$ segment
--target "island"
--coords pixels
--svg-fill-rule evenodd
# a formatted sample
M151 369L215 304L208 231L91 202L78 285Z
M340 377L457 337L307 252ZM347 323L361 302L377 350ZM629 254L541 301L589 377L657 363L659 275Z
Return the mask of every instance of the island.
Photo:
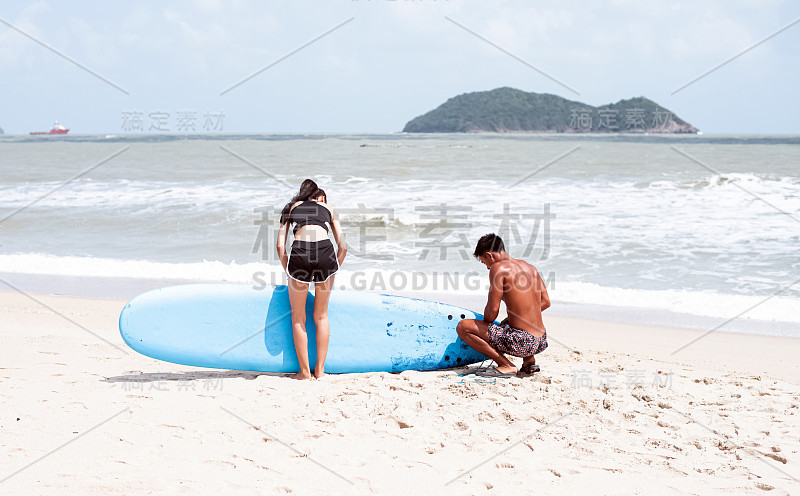
M671 111L644 97L638 97L596 107L581 102L569 100L556 95L522 91L514 88L505 87L487 91L468 93L451 98L437 108L413 119L405 125L403 132L416 133L538 132L561 133L698 133L698 129L679 118Z

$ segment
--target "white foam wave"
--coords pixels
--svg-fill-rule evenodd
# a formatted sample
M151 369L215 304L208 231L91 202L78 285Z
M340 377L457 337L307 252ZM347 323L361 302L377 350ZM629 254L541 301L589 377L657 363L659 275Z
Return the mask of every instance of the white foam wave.
M657 180L649 182L627 183L639 188L648 187L657 189L704 190L716 190L741 187L759 189L764 188L768 191L775 192L777 188L785 188L785 192L796 191L800 180L796 177L779 177L767 175L748 173L732 173L728 174L714 174L702 179L694 180Z
M558 292L551 292L563 301L596 305L619 306L623 302L625 307L644 308L653 308L701 316L731 319L748 309L740 318L745 319L786 322L800 322L800 315L796 310L800 303L799 299L777 296L757 296L726 294L706 291L628 289L605 287L592 283L571 282L559 285Z
M59 189L59 182L30 182L0 185L0 208L16 208L28 204L32 198L42 198L38 203L39 207L117 207L149 205L158 209L178 204L190 204L202 210L212 210L244 204L263 203L266 198L277 199L273 203L281 206L287 194L282 186L247 177L238 177L215 181L175 182L128 180L94 181L88 179L74 182L67 188ZM743 188L781 206L785 210L792 211L800 208L797 177L766 177L750 173L736 173L727 175L713 175L695 180L663 179L646 181L622 179L610 181L606 178L582 179L539 178L534 187L518 188L514 193L514 201L520 204L539 203L543 200L568 204L582 203L598 205L608 202L609 197L621 194L632 195L640 202L662 206L665 201L706 200L724 194L741 204ZM333 204L338 207L349 208L364 204L372 208L394 208L402 210L405 205L419 204L460 203L452 198L452 192L458 190L470 193L507 190L506 181L469 179L435 180L369 178L349 175L338 182L334 177L319 176L330 191ZM474 212L481 212L480 206L471 203ZM377 198L375 191L381 191Z
M800 302L795 298L780 296L774 297L727 294L708 291L627 289L601 286L591 283L550 281L547 275L543 274L548 283L551 300L558 302L640 308L652 308L705 317L732 318L753 307L738 318L793 323L800 322L800 314L796 310ZM0 272L64 276L82 276L122 278L175 279L248 283L258 286L286 283L286 276L281 267L263 263L243 263L209 260L193 263L166 263L141 260L124 260L84 257L63 257L44 254L12 254L0 256ZM336 288L385 292L409 292L432 293L444 291L450 294L485 295L488 288L488 280L485 271L454 273L429 273L380 269L370 269L355 271L342 269L337 276Z

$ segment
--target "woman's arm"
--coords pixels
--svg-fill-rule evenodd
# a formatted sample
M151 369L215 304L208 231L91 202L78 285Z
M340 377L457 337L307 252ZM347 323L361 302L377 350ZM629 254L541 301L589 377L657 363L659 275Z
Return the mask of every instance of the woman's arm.
M288 238L291 221L292 220L280 225L276 247L278 255L284 270L288 270L288 262L289 258L286 249L286 245ZM298 201L293 204L289 212L290 214L301 202ZM290 215L289 219L291 219Z
M338 217L334 210L329 205L328 207L331 212L331 227L334 238L337 245L337 257L339 265L341 266L345 258L347 251L347 247L342 229L338 219Z
M278 256L281 263L284 269L287 270L288 264L288 256L286 250L286 243L288 239L289 227L289 223L281 224L277 238L277 243L276 247Z

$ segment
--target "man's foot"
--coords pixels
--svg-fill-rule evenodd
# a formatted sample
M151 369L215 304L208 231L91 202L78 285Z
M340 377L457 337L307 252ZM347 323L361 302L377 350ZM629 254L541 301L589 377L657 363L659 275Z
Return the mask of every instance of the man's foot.
M524 366L520 368L519 374L522 375L530 375L532 374L540 371L540 369L539 365L533 364L525 366Z
M491 378L510 378L517 376L516 369L512 367L512 370L508 372L503 372L499 367L492 366L481 372L475 374L480 377Z
M516 367L512 364L513 365L499 365L495 367L497 371L503 374L515 374L517 371Z
M307 372L301 371L291 376L292 379L301 380L309 380L313 378L310 372Z
M536 365L534 356L524 358L522 366L519 373L529 375L540 371L540 366Z

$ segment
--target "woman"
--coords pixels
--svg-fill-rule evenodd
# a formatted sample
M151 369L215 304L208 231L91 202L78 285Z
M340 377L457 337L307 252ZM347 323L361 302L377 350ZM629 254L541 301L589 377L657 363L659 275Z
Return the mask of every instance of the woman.
M317 379L324 375L324 367L329 341L329 326L327 311L330 293L334 283L334 275L344 260L347 249L341 227L334 211L326 203L326 195L313 180L307 179L302 183L298 194L282 209L277 245L277 252L283 266L289 277L288 287L292 316L293 339L301 371L294 375L295 379L312 379L309 362L305 307L309 284L315 283L315 295L313 316L316 327L317 355L314 375ZM291 223L295 225L291 256L287 255L286 244ZM331 229L339 251L334 253L333 244L329 238L327 224Z

